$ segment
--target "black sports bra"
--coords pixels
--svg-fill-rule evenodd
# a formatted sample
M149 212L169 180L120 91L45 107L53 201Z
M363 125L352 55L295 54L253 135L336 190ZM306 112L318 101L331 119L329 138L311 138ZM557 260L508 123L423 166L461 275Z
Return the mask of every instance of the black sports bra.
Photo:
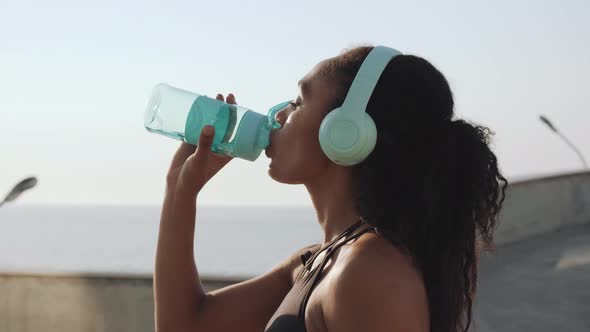
M340 235L334 239L323 248L318 244L301 256L303 267L297 275L292 288L286 296L281 304L275 313L271 318L265 332L306 332L305 319L305 310L307 303L314 288L320 280L322 270L335 250L352 240L369 231L375 230L375 227L368 227L354 233L362 225L366 225L365 221L360 221L352 225ZM321 262L312 271L312 266L316 257L323 251L327 251ZM345 241L339 241L344 237Z

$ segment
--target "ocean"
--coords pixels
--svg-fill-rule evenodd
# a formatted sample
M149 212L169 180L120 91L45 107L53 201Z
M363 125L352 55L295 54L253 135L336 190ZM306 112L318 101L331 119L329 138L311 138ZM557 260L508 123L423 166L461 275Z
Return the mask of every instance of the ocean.
M15 206L5 205L0 210L0 273L82 274L149 275L153 273L161 207L80 207L58 206ZM195 240L195 255L198 269L202 278L248 278L264 273L302 247L322 241L322 232L312 208L240 207L198 207Z

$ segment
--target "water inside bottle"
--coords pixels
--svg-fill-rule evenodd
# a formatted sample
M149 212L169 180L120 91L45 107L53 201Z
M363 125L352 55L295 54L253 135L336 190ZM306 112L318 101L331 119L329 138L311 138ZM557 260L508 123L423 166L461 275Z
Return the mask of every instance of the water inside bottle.
M234 140L240 125L241 120L248 110L242 107L225 103L225 102L204 96L199 96L193 103L185 122L184 139L188 144L198 145L200 134L204 126L211 125L216 129L211 148L213 152L235 156L235 144ZM169 137L177 135L181 136L183 134L173 133Z
M252 160L256 158L256 152L258 148L263 149L267 144L264 139L264 132L255 132L262 129L256 128L262 124L257 117L258 114L246 108L236 105L232 105L216 99L201 95L187 103L188 99L179 100L174 98L167 98L163 104L162 99L157 93L149 102L144 118L144 125L149 132L155 133L194 145L198 145L202 130L207 125L212 125L215 129L211 150L216 153ZM262 115L258 115L264 119L267 118ZM239 138L240 142L236 142Z
M227 154L234 157L234 149L235 146L234 141L240 122L247 110L247 109L233 105L225 104L230 107L223 107L218 111L214 126L216 131L220 133L220 138L218 142L213 142L217 143L212 146L213 151Z
M184 140L184 133L175 132L171 131L167 131L163 130L155 129L148 127L146 127L147 130L152 133L156 133L164 136L178 140Z

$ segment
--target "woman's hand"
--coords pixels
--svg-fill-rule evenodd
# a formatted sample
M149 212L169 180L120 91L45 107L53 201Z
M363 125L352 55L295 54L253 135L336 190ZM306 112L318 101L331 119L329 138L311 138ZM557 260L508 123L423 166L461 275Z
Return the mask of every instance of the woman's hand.
M230 161L233 157L215 153L211 151L211 147L214 135L214 126L206 125L201 133L197 147L183 142L173 157L167 176L167 190L176 193L180 192L192 195L196 195L212 177ZM234 94L228 94L226 102L230 104L236 104ZM216 97L217 100L225 101L223 95L219 94Z

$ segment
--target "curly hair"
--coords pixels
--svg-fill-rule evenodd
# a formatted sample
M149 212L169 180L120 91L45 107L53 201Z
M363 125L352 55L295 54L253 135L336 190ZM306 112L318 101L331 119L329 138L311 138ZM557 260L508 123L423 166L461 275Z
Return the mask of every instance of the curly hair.
M375 227L379 233L410 257L423 276L429 305L431 331L468 331L472 318L472 301L477 279L477 250L480 242L487 249L493 249L493 235L508 183L500 172L496 157L490 148L490 139L494 134L488 128L459 119L454 119L454 103L451 89L443 74L425 59L410 55L400 55L390 61L382 74L368 103L367 111L375 121L378 133L376 147L368 158L353 168L353 184L356 208L365 222ZM326 62L320 71L321 76L334 81L338 92L332 108L340 106L361 64L373 47L363 46L347 50Z

